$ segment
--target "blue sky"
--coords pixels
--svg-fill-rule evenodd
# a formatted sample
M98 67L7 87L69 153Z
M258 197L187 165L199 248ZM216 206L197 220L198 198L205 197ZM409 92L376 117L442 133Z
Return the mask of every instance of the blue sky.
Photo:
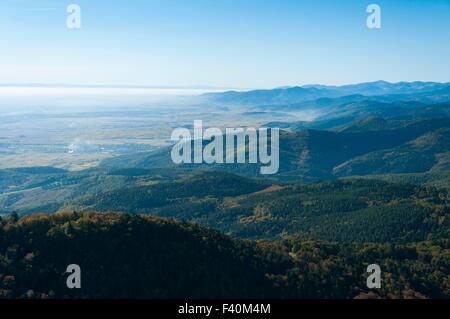
M207 86L241 88L256 88L315 83L328 84L342 84L377 80L400 81L424 80L446 82L450 81L450 1L438 0L337 1L299 0L138 0L131 1L99 0L0 0L0 83L114 84L172 86ZM82 11L82 29L69 31L66 26L66 7L72 3L80 4ZM382 29L376 30L366 28L366 6L371 3L380 4L382 11Z

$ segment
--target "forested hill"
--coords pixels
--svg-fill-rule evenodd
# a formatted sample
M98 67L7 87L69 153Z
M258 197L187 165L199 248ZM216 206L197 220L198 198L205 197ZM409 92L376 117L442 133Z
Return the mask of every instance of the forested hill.
M378 263L383 271L382 288L370 292L370 295L385 298L450 298L449 272L450 266L450 255L448 238L430 238L425 242L406 244L340 244L292 239L277 243L257 242L232 239L220 233L194 225L146 216L111 213L102 214L92 212L54 215L37 214L20 219L14 216L0 218L0 298L255 298L344 298L367 297L369 292L366 285L367 264ZM82 289L69 290L66 285L66 269L69 264L77 264L81 267Z
M221 173L209 174L202 174L177 181L127 188L88 195L72 202L63 209L69 211L80 211L87 210L144 213L199 223L241 237L271 239L295 235L305 239L334 240L348 242L410 242L424 240L431 234L442 232L449 227L450 219L449 191L445 189L388 183L383 181L360 179L350 179L322 182L314 184L272 184L267 181L259 182L229 174Z
M257 180L222 172L201 172L178 170L148 170L124 169L107 171L101 174L71 173L62 178L62 174L36 175L26 183L31 189L14 190L0 197L0 201L9 209L0 213L6 215L14 210L22 215L41 212L74 211L101 211L126 212L134 214L148 214L198 223L227 233L234 236L257 239L276 239L297 236L303 239L332 240L343 242L412 242L426 240L430 235L440 233L448 229L450 220L450 197L448 187L439 187L408 185L377 180L356 178L318 182L313 184L287 183L271 180ZM22 176L15 173L5 182L12 184ZM408 176L413 183L415 177L425 181L428 176ZM445 176L436 172L437 179ZM379 176L387 180L390 176Z
M333 131L316 129L282 130L280 134L280 167L278 173L270 177L282 180L299 180L308 182L354 175L368 175L386 173L420 173L436 171L444 171L449 162L450 142L450 118L443 118L407 121L386 121L380 118L371 117L360 121L353 122L337 128ZM175 165L171 159L171 148L167 147L151 152L116 157L104 160L99 167L106 168L137 168L141 169L158 168L170 168L181 167L187 169L205 169L226 171L246 176L261 177L259 168L260 164L235 165L225 164L184 164L179 166ZM424 141L430 142L429 146L423 144Z

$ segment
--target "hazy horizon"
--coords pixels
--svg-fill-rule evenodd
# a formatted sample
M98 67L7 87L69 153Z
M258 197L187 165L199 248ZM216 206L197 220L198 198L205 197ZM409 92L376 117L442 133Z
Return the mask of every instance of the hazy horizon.
M269 90L282 88L305 87L315 86L334 87L342 87L361 84L366 84L382 82L391 84L410 83L430 83L449 84L450 81L432 81L420 80L408 81L404 80L398 81L388 81L381 79L371 81L342 83L343 84L334 83L312 82L307 82L303 84L283 85L283 84L267 87L218 87L207 85L178 85L174 86L164 85L128 84L111 84L105 83L99 84L79 83L75 84L57 83L0 83L0 94L5 93L19 93L19 90L24 90L24 93L37 93L40 88L43 93L54 93L50 90L60 91L64 94L64 90L70 90L66 93L80 93L84 90L87 90L82 93L90 93L89 90L98 90L94 93L110 93L109 90L123 90L122 93L132 93L136 92L152 94L168 93L192 95L211 92L236 91Z

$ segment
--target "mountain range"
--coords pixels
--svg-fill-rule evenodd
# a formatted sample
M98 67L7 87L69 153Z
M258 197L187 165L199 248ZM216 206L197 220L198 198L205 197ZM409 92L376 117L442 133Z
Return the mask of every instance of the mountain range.
M262 126L280 128L280 169L277 175L261 176L258 164L174 164L171 158L171 147L165 146L149 151L108 158L95 167L74 171L51 167L25 167L0 170L0 298L357 298L449 298L450 212L450 83L416 82L391 83L379 81L340 87L313 85L244 92L228 92L203 95L196 111L218 109L241 116L252 124L262 115L275 114L273 122L259 121ZM82 289L67 291L65 284L64 268L75 260L82 266L85 283ZM382 288L369 292L366 284L367 266L373 262L383 269ZM314 114L313 120L302 120L298 114Z
M391 83L384 81L378 81L358 84L339 86L311 85L262 90L244 91L229 91L221 93L209 93L202 96L206 101L221 104L235 106L277 106L303 108L316 105L334 103L333 100L342 101L343 99L356 100L365 97L365 99L383 102L394 101L414 101L426 103L436 103L448 101L450 93L450 83L422 82L407 82Z

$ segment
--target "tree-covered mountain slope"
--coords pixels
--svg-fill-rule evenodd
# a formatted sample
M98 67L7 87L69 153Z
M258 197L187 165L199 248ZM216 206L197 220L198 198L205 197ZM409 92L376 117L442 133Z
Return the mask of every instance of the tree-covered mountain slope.
M404 245L396 244L341 244L318 241L304 241L294 238L281 242L273 243L233 239L221 233L190 224L146 216L90 212L79 214L36 214L19 220L14 216L0 218L0 298L203 298L361 298L370 294L383 298L446 298L450 297L448 238L431 238L424 242ZM367 265L377 263L382 269L382 288L370 292L366 285ZM80 266L82 289L68 289L66 283L68 276L66 272L67 266L73 264Z
M333 173L338 176L361 175L407 173L421 173L433 170L448 171L448 166L450 162L450 128L444 128L424 134L416 139L394 148L368 153L354 158L341 164L333 169Z
M128 188L82 197L72 202L63 209L67 211L77 210L122 211L133 213L144 213L200 223L209 227L222 230L234 236L252 238L285 238L291 236L307 239L335 240L342 242L410 242L424 240L430 235L442 232L448 227L449 208L448 189L424 188L365 179L350 179L306 185L298 184L263 184L254 182L253 187L254 192L250 193L251 180L246 182L240 177L221 174L204 181L201 192L195 191L196 187L191 178L184 180L153 185ZM201 179L194 178L201 185Z
M309 129L297 131L286 130L280 133L280 170L276 175L260 176L260 164L227 164L219 165L195 164L175 165L170 158L170 148L164 148L148 153L141 153L113 158L106 160L98 167L74 172L45 167L0 170L0 214L13 211L25 214L41 211L54 212L62 208L80 204L84 207L94 207L99 210L118 209L117 203L127 201L118 199L125 197L134 199L122 209L131 213L140 208L156 207L154 202L173 202L178 192L181 198L191 197L206 200L222 191L224 196L237 196L247 194L278 183L295 182L312 183L328 179L332 180L352 176L375 177L398 183L435 186L448 189L448 173L450 168L449 151L450 118L419 120L386 120L374 117L355 121L332 131ZM256 177L258 181L220 175L217 171L251 177ZM106 197L108 193L113 194L112 205ZM199 172L206 172L200 178L193 177ZM132 190L136 192L133 196L128 195ZM194 178L188 183L186 178Z
M381 119L375 120L370 118L344 127L337 131L328 131L312 129L306 129L298 131L281 130L280 139L280 168L278 173L271 177L279 179L292 180L315 181L322 179L331 179L337 176L346 176L346 172L342 173L334 169L354 158L378 151L391 149L412 141L427 133L450 127L450 118L431 119L408 121L395 121L385 122ZM112 168L117 167L134 168L177 167L173 163L170 156L171 148L165 148L157 151L129 156L117 157L103 161L101 167ZM178 166L190 169L209 169L226 171L242 175L253 176L259 176L259 164L242 165L224 164L209 165L203 164L184 164ZM422 148L416 155L418 161L421 155L430 157L430 149ZM401 172L413 173L423 171L423 169L416 171L412 168ZM367 168L367 174L378 173ZM442 142L446 142L445 138Z

